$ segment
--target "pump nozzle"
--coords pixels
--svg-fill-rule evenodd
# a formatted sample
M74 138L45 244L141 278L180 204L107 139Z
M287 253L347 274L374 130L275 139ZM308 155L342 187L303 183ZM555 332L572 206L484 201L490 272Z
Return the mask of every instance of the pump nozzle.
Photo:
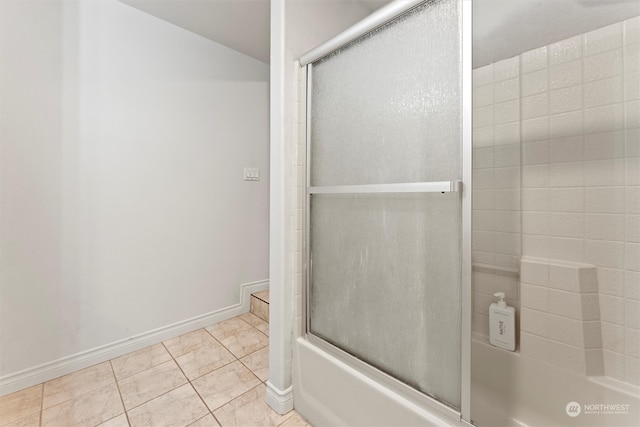
M500 299L498 302L498 306L501 307L506 307L507 304L506 303L504 300L505 296L505 293L503 292L498 292L494 293L494 296Z

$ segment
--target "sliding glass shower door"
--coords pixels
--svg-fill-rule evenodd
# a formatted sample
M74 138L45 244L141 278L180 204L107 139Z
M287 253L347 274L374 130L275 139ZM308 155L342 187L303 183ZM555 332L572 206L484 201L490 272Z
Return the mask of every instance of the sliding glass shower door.
M307 316L309 333L406 384L459 410L461 406L461 310L462 270L463 88L461 10L461 0L433 0L424 2L387 23L307 65L308 213Z

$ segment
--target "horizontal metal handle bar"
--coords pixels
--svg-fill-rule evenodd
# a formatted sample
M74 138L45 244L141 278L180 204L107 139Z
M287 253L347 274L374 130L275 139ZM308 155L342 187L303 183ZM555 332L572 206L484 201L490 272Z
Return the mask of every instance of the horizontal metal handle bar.
M403 1L392 2L381 8L359 22L303 55L299 60L301 67L318 60L353 41L365 34L386 23L423 2L425 0L401 0Z
M352 194L375 193L403 193L458 192L462 191L462 181L442 181L440 182L428 182L406 183L382 184L360 185L326 186L309 187L309 194Z

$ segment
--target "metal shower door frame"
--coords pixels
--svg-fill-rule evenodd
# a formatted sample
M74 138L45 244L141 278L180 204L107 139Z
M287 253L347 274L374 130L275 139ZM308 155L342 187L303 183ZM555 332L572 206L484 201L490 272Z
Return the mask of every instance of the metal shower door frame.
M313 63L362 36L393 20L429 0L394 1L348 29L302 56L299 61L304 73L306 93L301 94L302 104L306 106L304 126L305 142L305 187L303 210L303 275L302 316L304 320L304 338L378 382L384 384L417 404L464 423L471 422L471 294L471 270L472 156L472 0L460 0L461 56L462 63L461 84L462 101L461 134L461 181L450 181L392 184L337 186L312 187L310 174L311 114L311 90L313 82ZM311 333L308 314L311 265L310 240L310 213L311 195L317 194L410 193L424 193L429 192L458 192L461 196L461 343L461 391L460 412L400 381Z

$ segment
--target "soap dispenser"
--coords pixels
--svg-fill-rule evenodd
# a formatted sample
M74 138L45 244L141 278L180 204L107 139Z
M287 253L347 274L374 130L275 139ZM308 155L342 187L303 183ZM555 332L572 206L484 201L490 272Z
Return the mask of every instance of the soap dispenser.
M514 351L516 346L515 339L515 311L514 307L508 306L504 300L505 296L505 292L498 292L493 295L500 300L491 304L489 312L490 340L490 344L510 351Z

